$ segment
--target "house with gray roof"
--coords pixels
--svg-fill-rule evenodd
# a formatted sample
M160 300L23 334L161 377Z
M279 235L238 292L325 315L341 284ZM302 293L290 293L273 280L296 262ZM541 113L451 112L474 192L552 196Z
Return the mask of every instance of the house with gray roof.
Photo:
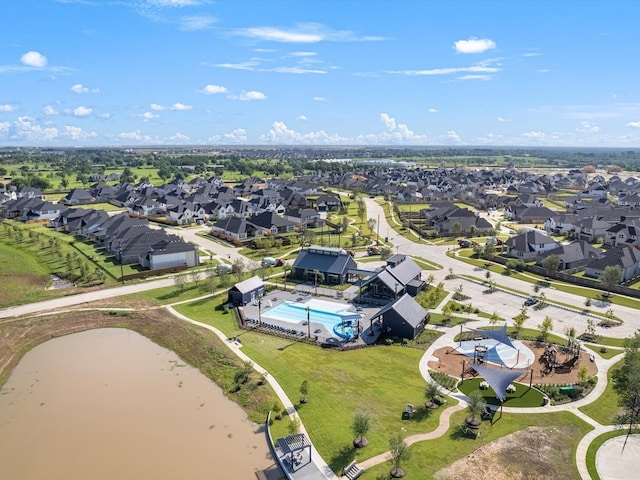
M532 259L541 254L558 247L559 243L537 230L531 230L511 238L506 241L507 250L506 255L512 257L525 260Z
M624 282L640 275L640 247L634 246L626 246L622 247L618 247L607 250L601 258L594 261L587 265L585 269L585 276L600 278L604 270L608 266L613 266L618 265L621 269L621 276L620 281Z
M228 302L236 306L243 306L256 300L265 295L265 286L263 281L259 276L255 276L236 284L228 290Z
M547 251L537 257L535 262L542 267L544 259L552 255L557 255L560 259L560 263L558 267L558 271L577 268L585 266L589 263L602 257L603 253L601 249L594 247L585 241L577 240L565 245L561 245L558 247Z
M372 320L380 319L382 324L382 331L384 335L404 338L413 339L423 330L429 318L429 313L412 297L408 294L404 294L399 298L388 304L373 315Z
M412 296L416 296L426 285L421 278L422 268L415 263L411 257L402 254L398 254L388 258L386 267L363 282L362 287L367 289L367 294L376 298L389 299L397 298L407 293Z
M342 284L346 282L349 270L357 270L357 265L355 261L344 249L316 246L312 246L300 251L292 266L292 275L296 278L304 280L308 280L312 278L312 273L316 270L322 274L324 279L324 283L333 284Z

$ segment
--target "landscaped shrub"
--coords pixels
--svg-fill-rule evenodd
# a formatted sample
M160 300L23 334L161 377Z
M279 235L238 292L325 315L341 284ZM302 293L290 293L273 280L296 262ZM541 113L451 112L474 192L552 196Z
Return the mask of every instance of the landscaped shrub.
M456 389L458 383L458 379L454 377L448 375L442 372L429 370L429 373L433 380L443 387L449 390L453 390Z

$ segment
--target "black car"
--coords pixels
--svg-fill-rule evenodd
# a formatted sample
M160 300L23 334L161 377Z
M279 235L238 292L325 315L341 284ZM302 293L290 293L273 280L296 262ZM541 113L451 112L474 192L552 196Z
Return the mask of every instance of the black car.
M538 299L534 297L529 297L524 301L524 305L526 306L530 306L535 305L538 301Z

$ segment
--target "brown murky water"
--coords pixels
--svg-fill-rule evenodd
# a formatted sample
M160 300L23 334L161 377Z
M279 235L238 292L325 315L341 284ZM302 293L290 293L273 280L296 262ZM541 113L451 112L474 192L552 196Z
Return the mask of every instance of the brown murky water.
M124 480L129 479L256 479L255 471L273 465L262 427L251 423L241 409L223 395L220 389L195 369L186 365L172 352L162 348L137 333L122 329L99 329L54 339L35 348L23 358L0 393L0 476L3 480L42 479Z

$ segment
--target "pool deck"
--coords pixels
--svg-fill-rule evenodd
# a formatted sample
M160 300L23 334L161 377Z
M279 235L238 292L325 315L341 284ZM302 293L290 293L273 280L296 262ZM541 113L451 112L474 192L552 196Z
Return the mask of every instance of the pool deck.
M371 325L370 318L380 310L380 306L365 304L356 306L351 302L341 298L337 294L335 297L315 296L294 291L273 290L262 298L261 303L262 307L260 313L258 306L250 303L244 306L244 313L246 318L255 320L249 326L263 325L261 327L272 328L276 333L284 330L295 331L294 335L302 337L310 337L320 344L326 344L338 346L345 346L368 345L376 342L380 334L380 328L375 324ZM264 317L261 313L285 301L300 303L305 303L312 299L319 299L341 304L362 315L360 322L360 333L357 338L346 341L339 338L322 323L313 321L313 314L309 326L305 322L291 322L275 318Z

